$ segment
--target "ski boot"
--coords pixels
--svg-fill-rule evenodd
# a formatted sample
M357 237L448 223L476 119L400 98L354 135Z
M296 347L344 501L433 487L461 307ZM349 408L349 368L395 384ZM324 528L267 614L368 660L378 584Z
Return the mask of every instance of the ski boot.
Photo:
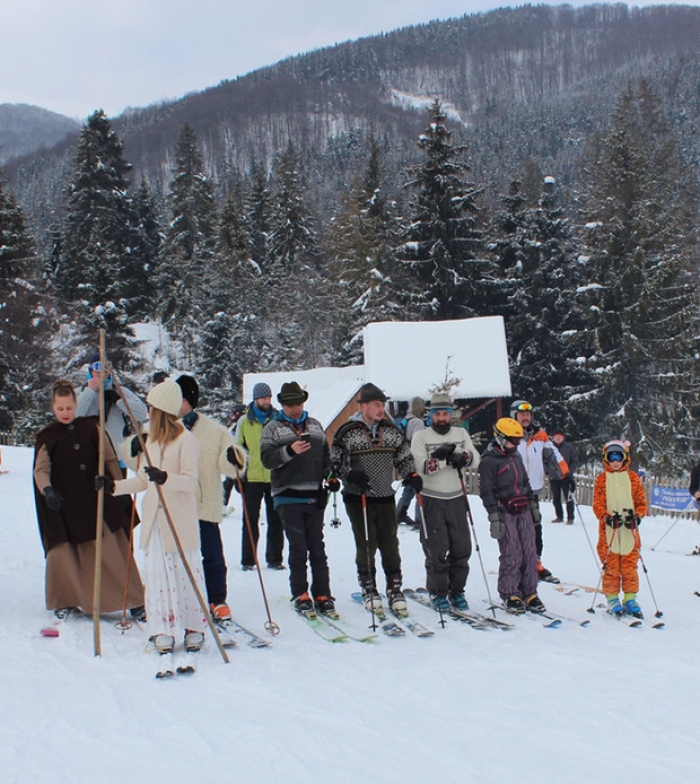
M622 617L623 612L623 608L619 598L617 595L611 595L606 597L607 599L607 612L614 617L618 618Z
M514 595L504 601L504 607L507 612L518 615L519 614L523 614L526 610L526 606L521 597Z
M225 602L217 604L210 604L210 612L214 621L226 621L231 620L231 614L229 606Z
M546 608L544 604L537 594L532 594L525 602L525 604L527 611L540 614L546 612Z
M559 584L560 582L559 578L554 577L551 572L543 566L542 562L539 559L537 563L538 580L555 584Z
M305 592L294 599L294 607L297 612L303 615L310 616L314 616L314 610L313 603L307 591Z
M639 605L636 600L636 596L634 594L625 599L623 605L625 614L629 615L635 618L643 619L643 614L641 609Z
M334 601L332 597L325 595L321 596L317 596L314 603L317 611L322 614L334 618L340 617L336 611Z
M467 612L469 609L469 605L467 601L463 592L458 592L450 595L449 597L449 601L451 605L455 610L463 612Z
M431 604L436 611L443 613L448 613L450 610L450 604L446 596L438 594L430 594L430 600Z
M402 581L401 574L387 577L387 596L390 609L393 614L399 617L407 617L408 613L408 609L405 597L402 591L401 585Z

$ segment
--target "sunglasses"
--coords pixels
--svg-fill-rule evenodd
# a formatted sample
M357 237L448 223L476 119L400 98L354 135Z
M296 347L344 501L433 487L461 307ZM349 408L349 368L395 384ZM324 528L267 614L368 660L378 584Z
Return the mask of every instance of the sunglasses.
M607 454L607 458L608 462L617 462L615 461L623 462L624 458L623 453L619 452L611 452Z
M524 402L519 404L515 407L515 410L524 412L527 411L532 411L533 407L531 403Z
M506 437L506 441L512 444L513 445L518 446L522 440L521 437Z

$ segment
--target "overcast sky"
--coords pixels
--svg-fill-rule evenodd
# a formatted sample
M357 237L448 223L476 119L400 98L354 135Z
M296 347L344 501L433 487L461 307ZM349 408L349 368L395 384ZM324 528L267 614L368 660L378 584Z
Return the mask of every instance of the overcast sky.
M410 25L510 5L496 0L0 0L0 103L30 103L83 120L98 107L114 117L128 106L138 107L203 89L287 57L317 48ZM570 4L578 6L586 3L574 0Z

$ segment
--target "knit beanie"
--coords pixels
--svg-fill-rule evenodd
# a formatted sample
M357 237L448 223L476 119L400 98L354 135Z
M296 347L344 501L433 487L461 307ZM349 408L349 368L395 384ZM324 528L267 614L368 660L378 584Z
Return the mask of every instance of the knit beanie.
M147 396L147 403L151 406L167 413L177 416L182 405L183 396L181 388L176 382L170 381L164 381L152 388Z
M259 382L254 385L253 390L252 397L253 401L261 398L272 397L272 392L271 387L267 384L263 382Z
M199 386L196 380L192 376L186 375L181 375L176 380L182 391L182 398L187 401L193 409L197 408L199 397Z

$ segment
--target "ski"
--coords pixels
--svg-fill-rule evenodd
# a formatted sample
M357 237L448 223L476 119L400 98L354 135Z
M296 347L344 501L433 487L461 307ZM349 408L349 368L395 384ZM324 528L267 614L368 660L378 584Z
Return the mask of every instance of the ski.
M617 621L625 625L629 628L640 628L644 626L643 619L631 616L627 613L614 614L609 612L606 605L600 602L597 606L599 608L604 609L604 614ZM651 628L656 629L661 629L665 627L665 622L660 621L651 624Z
M376 641L377 635L373 633L368 635L354 633L348 629L345 623L337 612L333 610L333 614L317 612L316 613L317 617L343 635L348 639L363 643L372 643Z
M175 676L174 652L158 654L161 662L161 668L156 672L155 677L158 680L164 680Z
M452 618L456 619L478 628L496 628L506 631L515 628L514 624L508 623L492 616L488 616L471 610L463 611L451 607L449 613ZM423 588L418 588L414 593L420 597L419 601L425 606L429 606L433 609L427 589Z
M193 675L196 671L196 665L201 649L198 650L186 651L180 659L175 669L176 675Z
M306 622L306 623L317 635L330 642L337 643L343 643L350 639L345 633L325 622L313 611L306 613L295 610L296 614Z
M223 643L226 648L227 643L223 641L225 635L230 641L231 646L234 647L240 642L244 643L248 646L254 648L265 648L271 645L270 641L264 639L249 629L233 619L214 621Z
M496 609L499 609L516 617L524 616L535 622L538 618L545 618L548 622L542 624L544 628L559 628L563 623L562 618L551 614L547 612L543 613L535 613L527 610L521 613L509 613L504 603L500 602L495 602L490 606Z
M394 637L401 637L405 635L405 629L401 625L390 619L386 615L383 608L374 611L374 617L379 627L387 636ZM353 600L364 607L364 598L360 592L355 592L350 595ZM371 613L372 611L368 609L367 612Z
M48 637L60 637L60 627L64 625L70 618L74 619L83 615L84 614L80 611L69 607L67 613L62 617L55 616L51 622L40 629L41 636Z
M473 628L483 630L487 630L494 627L489 624L483 623L481 619L469 613L462 613L458 615L451 609L443 614L461 622L465 623ZM407 597L428 608L436 612L440 612L431 604L428 593L424 589L420 590L404 589L404 593Z
M403 613L394 612L394 611L389 604L389 609L392 615L402 623L412 633L419 637L425 637L434 636L435 632L433 630L429 629L417 621L410 617L408 610ZM383 594L382 598L386 598Z

